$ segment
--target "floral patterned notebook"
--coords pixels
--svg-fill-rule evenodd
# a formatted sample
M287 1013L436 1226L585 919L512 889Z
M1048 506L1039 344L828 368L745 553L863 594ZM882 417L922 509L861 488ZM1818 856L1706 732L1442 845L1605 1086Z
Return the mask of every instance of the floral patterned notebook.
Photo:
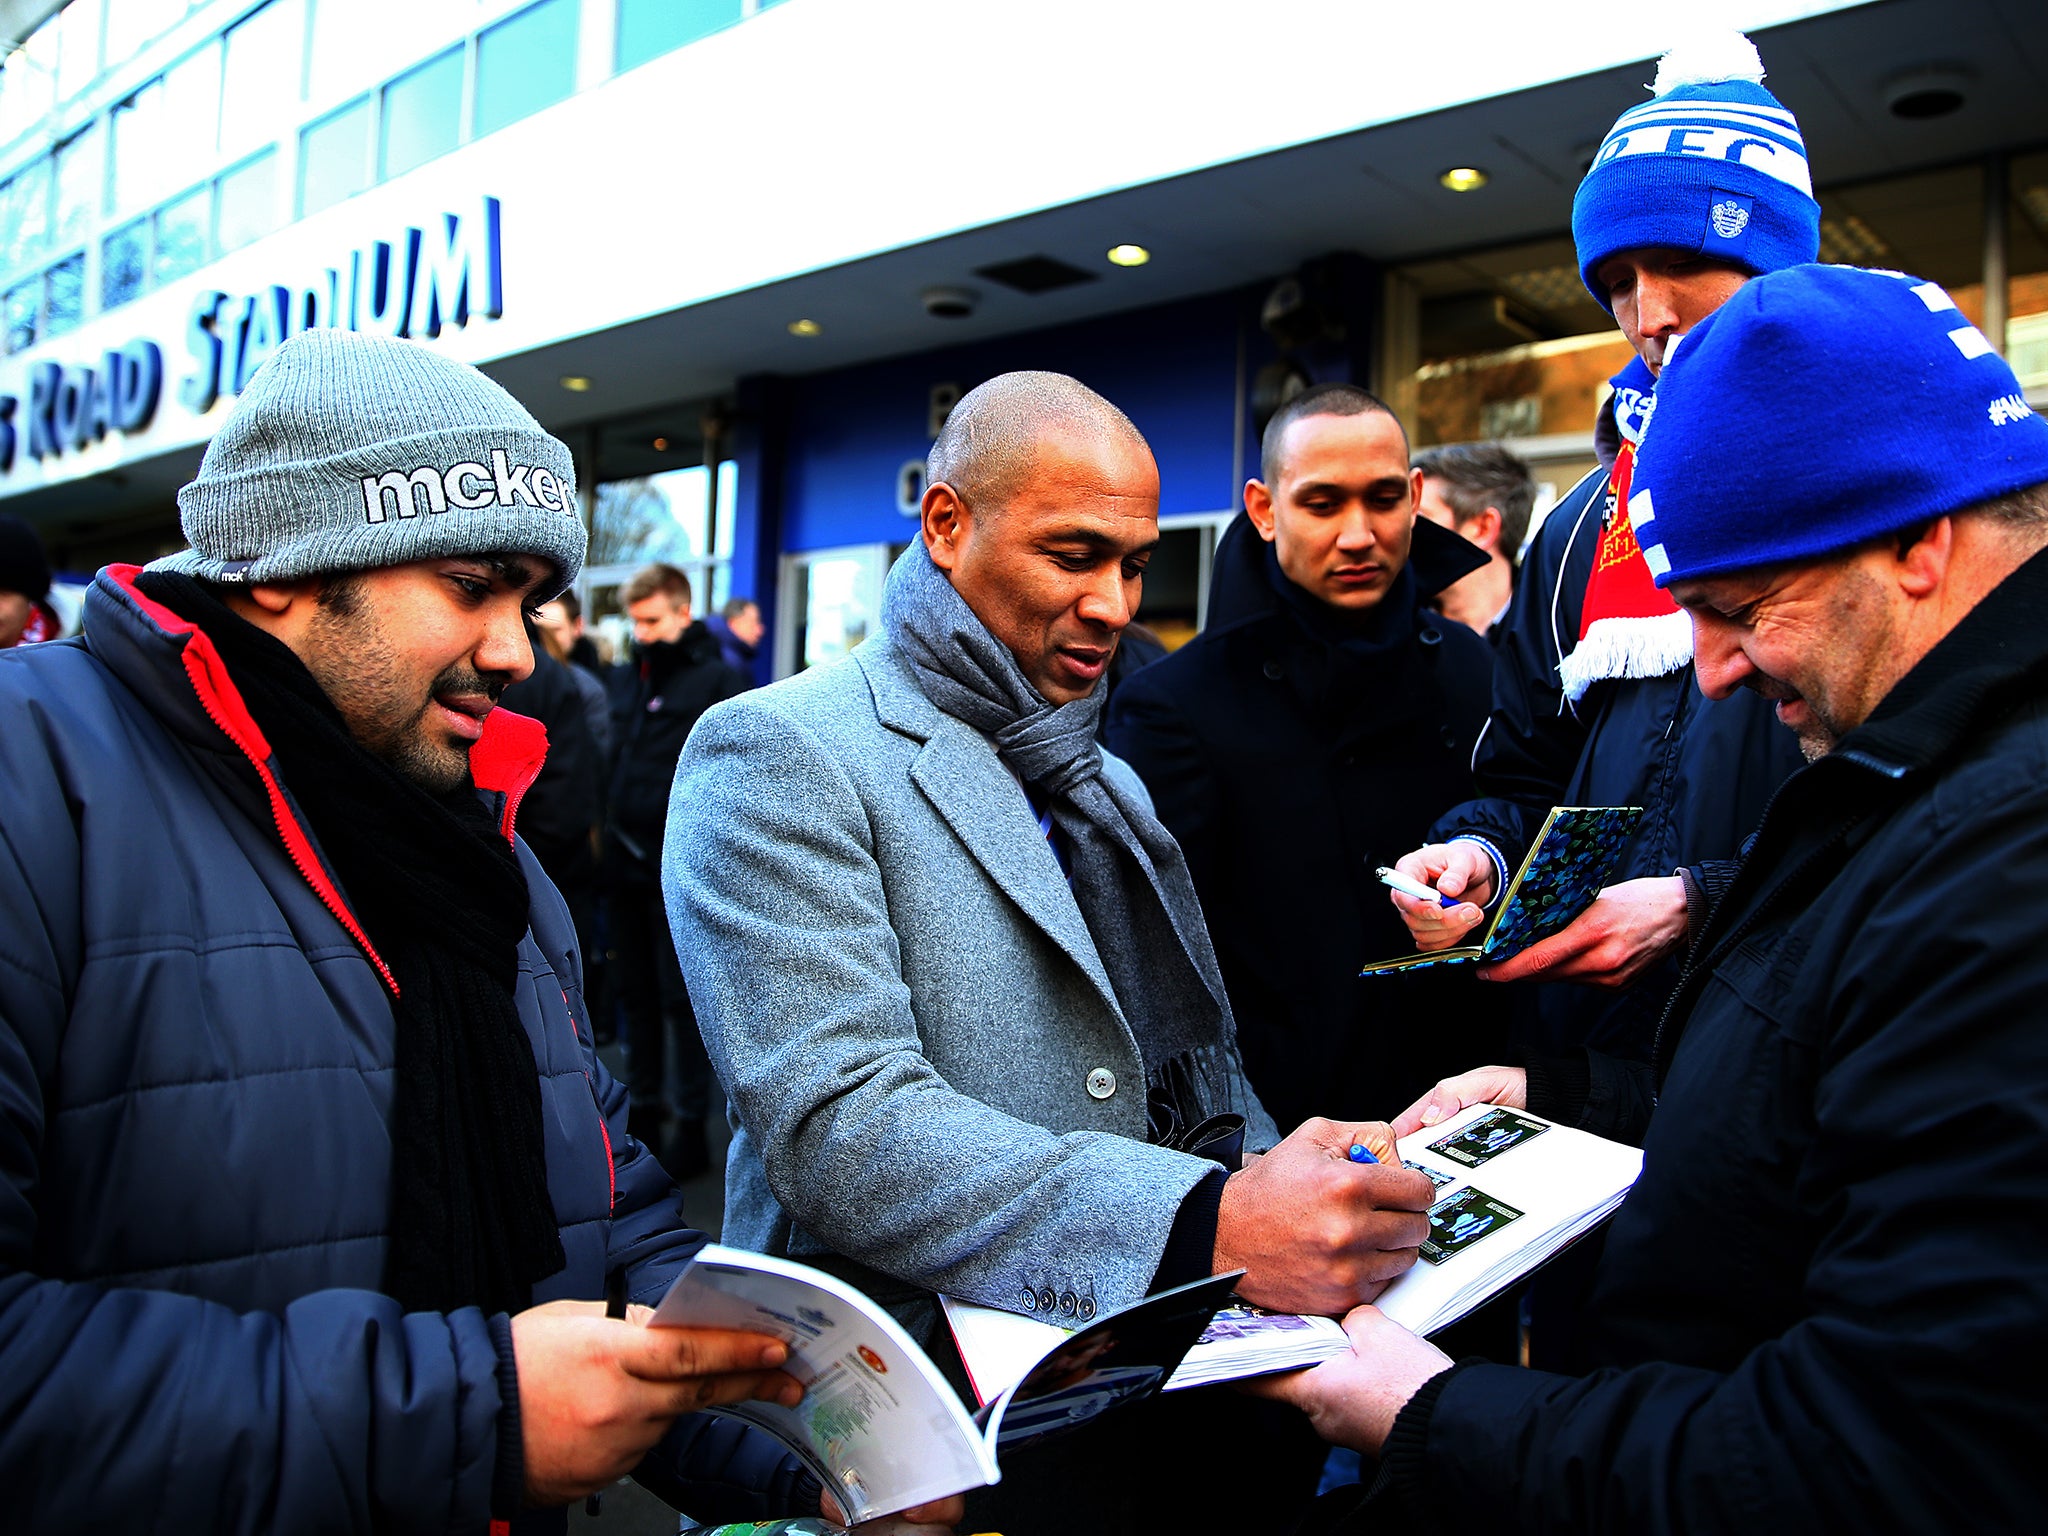
M1434 966L1506 959L1564 928L1588 906L1603 887L1643 812L1640 807L1559 807L1552 810L1479 942L1444 950L1413 954L1364 966L1361 975L1422 969Z

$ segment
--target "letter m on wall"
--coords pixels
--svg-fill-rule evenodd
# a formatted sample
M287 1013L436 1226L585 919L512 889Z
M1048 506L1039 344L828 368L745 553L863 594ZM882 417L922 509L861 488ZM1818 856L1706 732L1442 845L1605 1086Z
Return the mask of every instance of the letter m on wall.
M445 326L465 327L472 317L499 318L503 309L500 201L485 195L476 211L465 217L446 212L422 233L419 272L412 291L412 305L406 334L416 338L435 338Z

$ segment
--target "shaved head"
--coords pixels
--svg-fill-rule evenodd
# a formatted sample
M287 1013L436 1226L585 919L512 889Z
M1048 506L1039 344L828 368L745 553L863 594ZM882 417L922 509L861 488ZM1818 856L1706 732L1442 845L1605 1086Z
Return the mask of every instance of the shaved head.
M928 456L927 482L949 484L969 506L988 513L1000 510L1028 479L1049 440L1103 439L1143 450L1149 460L1149 447L1127 416L1109 401L1071 377L1053 372L1023 371L998 375L965 394L953 409Z

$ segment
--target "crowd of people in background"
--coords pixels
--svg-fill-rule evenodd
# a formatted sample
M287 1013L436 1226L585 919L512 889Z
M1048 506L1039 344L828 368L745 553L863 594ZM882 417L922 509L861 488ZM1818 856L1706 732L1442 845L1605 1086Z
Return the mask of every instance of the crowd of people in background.
M1354 1350L1239 1393L1172 1393L1005 1458L1002 1482L904 1514L890 1530L1376 1532L1421 1524L1596 1532L2021 1529L2037 1521L2048 1111L2036 931L2048 906L2048 427L1948 293L1900 273L1817 266L1819 221L1798 129L1746 45L1715 59L1665 59L1652 98L1620 115L1576 193L1580 274L1635 354L1600 408L1597 467L1541 520L1530 468L1498 444L1415 450L1394 411L1354 383L1317 384L1277 408L1214 562L1206 628L1172 653L1136 622L1158 533L1159 472L1142 432L1113 402L1063 374L1003 373L960 397L932 444L916 536L888 575L877 633L842 661L763 686L761 608L741 597L704 616L684 571L652 563L617 591L631 647L604 657L577 598L585 528L523 486L576 483L571 454L498 385L421 345L330 329L294 336L251 378L180 498L184 552L97 575L66 641L34 533L0 517L0 1475L36 1529L113 1528L148 1510L165 1529L561 1529L565 1505L629 1473L698 1520L836 1515L832 1489L760 1431L699 1409L800 1396L780 1342L742 1331L639 1326L702 1241L676 1200L729 1121L724 1241L824 1268L881 1302L972 1404L942 1295L1071 1326L1212 1273L1258 1306L1344 1318ZM1419 1339L1370 1304L1424 1244L1437 1189L1394 1140L1488 1102L1641 1145L1644 1172L1608 1229L1455 1334ZM1456 946L1486 920L1557 805L1642 807L1609 885L1563 930L1500 962L1359 979L1362 962ZM363 510L390 456L459 474L495 456L521 469L457 511ZM1436 899L1386 890L1389 864ZM596 1052L621 1034L623 1083Z

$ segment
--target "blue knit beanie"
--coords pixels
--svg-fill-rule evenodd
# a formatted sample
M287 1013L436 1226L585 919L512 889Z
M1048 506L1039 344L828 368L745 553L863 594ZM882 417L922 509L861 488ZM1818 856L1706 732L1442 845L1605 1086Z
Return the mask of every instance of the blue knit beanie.
M1597 302L1612 312L1606 290L1594 280L1595 268L1618 252L1647 246L1692 251L1759 274L1814 260L1818 253L1820 208L1813 197L1807 158L1797 121L1762 84L1764 69L1752 43L1731 31L1670 52L1660 62L1652 100L1623 113L1606 136L1573 201L1573 232L1582 278Z
M2011 369L1939 285L1893 272L1809 264L1756 278L1693 329L1667 357L1658 383L1656 412L1637 452L1628 512L1657 585L1829 555L2048 480L2048 424L2028 406Z

